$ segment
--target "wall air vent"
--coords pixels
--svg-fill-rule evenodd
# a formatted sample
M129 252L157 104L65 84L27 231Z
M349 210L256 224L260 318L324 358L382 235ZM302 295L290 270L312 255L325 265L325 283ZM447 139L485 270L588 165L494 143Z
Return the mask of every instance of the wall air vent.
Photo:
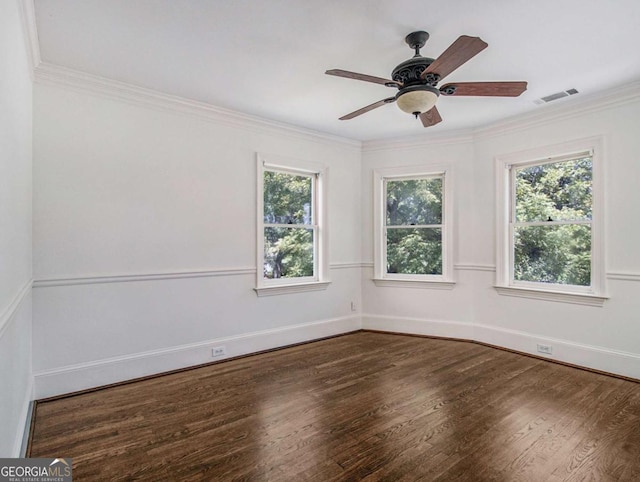
M558 92L532 101L536 104L541 104L551 102L564 97L577 94L579 90L572 88L565 91Z

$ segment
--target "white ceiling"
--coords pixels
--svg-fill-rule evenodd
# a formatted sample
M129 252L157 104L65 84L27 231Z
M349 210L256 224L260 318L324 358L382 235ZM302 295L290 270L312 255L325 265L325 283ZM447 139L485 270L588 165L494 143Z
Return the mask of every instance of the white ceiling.
M640 79L640 1L632 0L358 0L34 0L42 61L234 110L353 139L368 140L426 133L419 121L390 104L351 120L339 121L339 116L394 94L396 90L379 85L324 75L326 69L337 68L388 78L395 65L413 56L403 38L413 30L427 30L431 36L421 53L434 59L462 34L481 37L490 46L446 78L446 82L461 81L527 80L530 89L518 98L440 98L437 105L444 121L428 130L434 132L480 126L521 113L546 107L533 104L534 99L574 87L584 95ZM571 97L556 102L572 102Z

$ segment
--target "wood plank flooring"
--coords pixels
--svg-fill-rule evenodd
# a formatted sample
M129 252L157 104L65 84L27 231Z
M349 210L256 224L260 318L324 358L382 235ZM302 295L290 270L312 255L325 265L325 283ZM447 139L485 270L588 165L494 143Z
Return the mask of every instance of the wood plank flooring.
M52 401L37 403L30 449L31 457L73 457L74 480L142 480L165 481L215 480L340 481L371 480L400 481L422 480L523 481L640 480L640 384L552 363L472 343L365 332L357 333Z

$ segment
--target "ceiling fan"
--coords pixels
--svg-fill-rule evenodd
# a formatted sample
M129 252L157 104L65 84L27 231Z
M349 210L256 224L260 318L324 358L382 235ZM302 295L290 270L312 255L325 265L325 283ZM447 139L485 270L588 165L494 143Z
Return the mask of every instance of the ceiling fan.
M438 82L486 48L489 45L478 37L461 36L455 41L436 59L424 57L419 52L430 36L426 31L415 31L406 36L405 41L416 53L412 58L401 63L393 69L391 76L392 80L338 69L326 70L326 74L380 84L398 89L397 94L374 103L343 116L340 120L351 119L386 104L396 102L401 110L420 118L425 128L443 121L435 105L440 95L449 96L484 96L517 97L527 89L527 82L522 81L508 82L457 82L446 84L440 88L436 87Z

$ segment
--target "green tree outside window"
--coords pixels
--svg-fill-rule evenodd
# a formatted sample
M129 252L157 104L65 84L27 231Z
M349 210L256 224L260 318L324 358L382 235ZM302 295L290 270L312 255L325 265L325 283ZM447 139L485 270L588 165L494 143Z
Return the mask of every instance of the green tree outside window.
M442 199L443 177L429 178L386 181L386 212L385 221L387 273L418 275L443 275L442 254Z
M314 276L314 227L313 176L297 175L273 171L264 171L263 188L264 255L263 276L268 279L310 277Z
M520 168L515 170L515 206L513 218L514 280L582 286L591 286L591 231L592 209L592 158L585 157L577 159Z

